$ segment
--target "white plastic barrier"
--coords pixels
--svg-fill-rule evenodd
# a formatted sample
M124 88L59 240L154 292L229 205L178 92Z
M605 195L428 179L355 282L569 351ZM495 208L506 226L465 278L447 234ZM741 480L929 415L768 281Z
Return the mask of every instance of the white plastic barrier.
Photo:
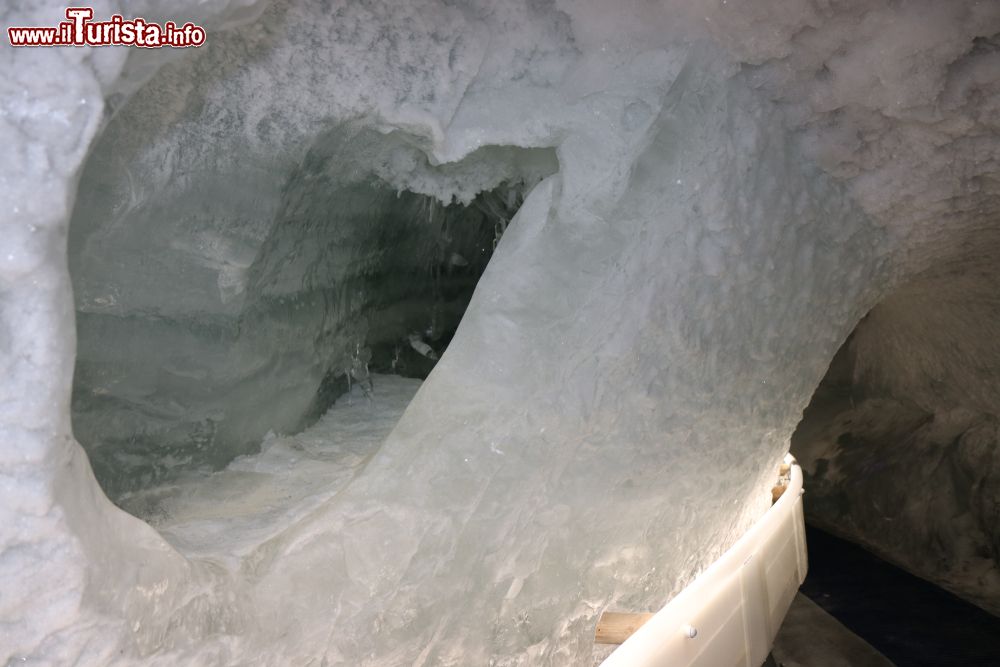
M602 663L602 667L758 667L764 663L790 605L807 572L807 557L802 500L802 471L789 454L785 461L791 464L789 485L776 503L727 551L631 636Z

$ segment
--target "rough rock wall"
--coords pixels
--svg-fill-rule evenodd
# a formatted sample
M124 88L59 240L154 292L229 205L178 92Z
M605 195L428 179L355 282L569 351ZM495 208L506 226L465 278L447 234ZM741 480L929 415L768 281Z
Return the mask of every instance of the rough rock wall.
M1000 461L997 455L1000 351L1000 277L996 271L995 234L983 231L977 245L955 262L947 262L908 281L878 305L861 321L821 384L792 439L792 450L803 464L810 486L809 518L829 529L862 543L890 560L996 613L1000 612Z

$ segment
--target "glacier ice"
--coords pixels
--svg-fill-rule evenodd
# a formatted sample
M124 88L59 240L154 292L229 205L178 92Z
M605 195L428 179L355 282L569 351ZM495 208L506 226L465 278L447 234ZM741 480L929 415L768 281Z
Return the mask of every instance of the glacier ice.
M369 175L357 176L344 155L362 153L382 139L377 133L328 133L314 143L284 183L273 184L263 176L227 184L191 159L186 168L193 176L163 193L137 196L129 191L134 165L121 166L121 138L134 120L126 108L95 148L81 179L81 194L70 226L69 259L76 293L78 346L73 398L73 432L85 447L105 490L112 497L165 479L183 467L220 466L255 445L268 430L292 432L310 423L355 380L365 383L370 367L433 365L408 360L411 335L430 350L454 331L505 220L515 211L525 183L505 183L472 199L467 205L444 205L426 195L397 191ZM554 156L527 156L525 163L554 170Z
M315 424L297 435L283 436L270 432L264 436L259 452L234 458L222 471L195 470L183 472L172 480L125 494L120 500L121 507L148 522L173 545L190 557L222 562L238 570L241 560L343 489L376 450L395 425L422 382L416 379L377 374L373 379L379 389L372 396L359 383L339 399Z
M196 53L134 53L126 49L0 49L0 135L11 156L0 168L3 230L0 434L0 578L18 583L0 597L0 658L55 664L575 664L590 655L592 622L604 607L655 609L725 548L765 508L771 471L831 357L862 316L899 285L997 216L996 52L1000 10L989 3L694 3L506 2L219 2L172 3L169 16L206 23L210 42ZM438 206L465 222L486 196L505 202L522 195L449 346L391 433L340 489L245 553L221 557L164 537L107 501L73 432L92 442L148 429L145 459L108 487L139 499L143 486L166 478L147 461L205 463L231 473L268 431L295 431L327 405L312 405L325 377L360 360L369 334L393 329L377 291L357 298L352 261L373 261L388 246L414 260L441 236L415 229ZM47 1L4 5L3 25L54 23L63 6ZM126 463L114 445L107 449L105 484ZM135 2L122 11L162 18L160 3ZM474 217L488 228L516 207ZM240 337L223 335L242 322L252 326ZM101 15L125 4L108 1L94 8ZM198 440L199 428L232 430ZM151 405L164 411L158 427L149 420ZM72 430L70 397L79 352Z

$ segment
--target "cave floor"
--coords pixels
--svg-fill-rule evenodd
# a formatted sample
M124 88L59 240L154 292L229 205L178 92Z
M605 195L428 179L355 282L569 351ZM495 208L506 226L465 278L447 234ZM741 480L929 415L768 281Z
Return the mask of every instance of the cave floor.
M772 652L774 664L780 667L892 667L893 663L869 644L808 598L800 593L794 600L776 639Z
M127 495L121 502L123 509L147 521L184 555L214 561L236 570L245 556L337 494L378 450L422 384L420 380L387 375L374 375L372 397L365 396L358 383L336 402L318 422L301 433L290 436L267 434L257 454L239 457L221 471L188 473L169 483Z
M901 667L962 665L968 667L1000 666L1000 619L940 588L878 558L860 547L811 526L807 526L807 540L809 552L809 573L800 591L819 607Z

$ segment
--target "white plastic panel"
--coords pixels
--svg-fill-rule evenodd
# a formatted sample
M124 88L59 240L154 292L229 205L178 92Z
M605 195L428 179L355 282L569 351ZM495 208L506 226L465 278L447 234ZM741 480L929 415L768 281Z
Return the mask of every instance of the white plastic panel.
M728 550L603 662L601 667L758 667L764 662L795 594L807 574L807 561L802 503L802 475L800 467L792 462L788 487L781 499ZM689 637L688 627L697 631L694 637Z

